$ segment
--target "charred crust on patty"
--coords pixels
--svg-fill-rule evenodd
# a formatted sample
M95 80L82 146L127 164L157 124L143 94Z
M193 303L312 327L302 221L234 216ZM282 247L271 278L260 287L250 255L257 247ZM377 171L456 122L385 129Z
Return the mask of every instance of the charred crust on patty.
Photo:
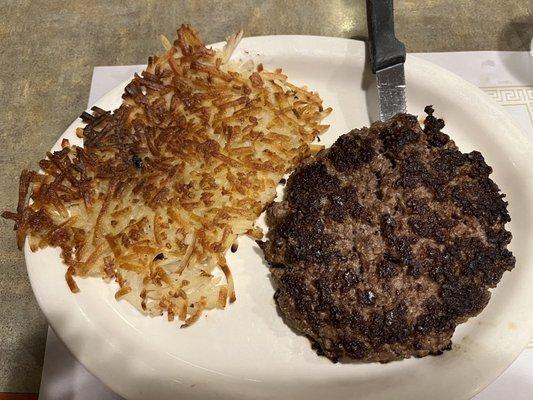
M451 348L451 339L456 326L481 312L490 299L490 289L496 287L504 272L514 268L515 258L507 248L513 235L504 228L510 218L504 196L489 176L492 172L480 152L461 153L449 136L442 132L444 121L435 117L433 107L427 106L423 129L415 116L401 114L388 121L342 135L332 147L305 161L288 179L284 200L267 207L267 242L260 242L277 288L275 300L286 322L309 338L317 352L335 361L348 358L366 361L386 362L405 358L439 354Z

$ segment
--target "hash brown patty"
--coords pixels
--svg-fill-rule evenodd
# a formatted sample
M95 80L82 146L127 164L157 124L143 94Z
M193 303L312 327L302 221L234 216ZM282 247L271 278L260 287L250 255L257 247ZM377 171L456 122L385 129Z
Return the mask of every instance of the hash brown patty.
M504 196L489 176L492 171L478 151L462 154L453 141L441 131L445 122L434 117L432 107L428 105L423 129L414 115L400 114L385 123L380 122L341 136L332 147L309 159L289 177L283 202L273 203L267 210L268 240L260 243L277 287L275 299L286 323L309 338L317 352L335 361L343 358L384 362L417 356L436 355L451 348L451 339L457 325L480 313L490 300L490 288L496 287L504 272L514 268L515 258L507 248L512 236L504 227L510 218Z

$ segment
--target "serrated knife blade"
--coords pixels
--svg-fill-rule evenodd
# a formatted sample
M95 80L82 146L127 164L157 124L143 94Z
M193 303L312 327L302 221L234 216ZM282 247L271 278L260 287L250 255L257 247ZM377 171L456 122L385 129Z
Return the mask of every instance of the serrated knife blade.
M406 113L406 90L404 70L404 63L400 63L389 67L376 71L378 99L380 116L381 121L386 121L398 113Z

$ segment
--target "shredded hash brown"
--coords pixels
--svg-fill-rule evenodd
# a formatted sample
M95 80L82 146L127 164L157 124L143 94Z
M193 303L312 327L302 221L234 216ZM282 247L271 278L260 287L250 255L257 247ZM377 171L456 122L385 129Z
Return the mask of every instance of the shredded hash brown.
M289 83L280 69L270 72L250 62L242 63L230 61L230 56L242 36L242 32L229 38L224 48L218 51L207 48L190 26L181 26L173 44L163 38L166 53L150 58L145 71L135 76L125 89L122 105L112 113L96 107L81 116L86 127L77 129L77 135L83 139L83 148L63 140L61 151L50 153L39 164L41 172L23 171L20 180L19 200L16 212L4 212L2 217L14 220L18 246L22 248L27 237L32 251L49 246L59 247L66 266L66 280L72 292L79 291L75 277L99 277L119 283L116 299L125 299L145 314L154 316L166 313L170 321L177 317L186 327L199 319L205 309L222 309L236 298L230 269L224 255L240 234L247 234L256 239L262 238L262 231L253 223L275 196L275 188L282 176L316 150L311 142L329 127L320 123L332 109L323 109L321 100L317 94Z

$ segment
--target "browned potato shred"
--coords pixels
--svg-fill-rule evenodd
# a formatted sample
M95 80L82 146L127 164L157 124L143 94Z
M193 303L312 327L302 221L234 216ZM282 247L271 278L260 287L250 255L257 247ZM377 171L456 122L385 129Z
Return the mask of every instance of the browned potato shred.
M269 72L260 65L254 69L252 64L230 61L230 57L243 33L231 36L223 50L208 49L190 26L181 26L174 42L162 39L167 52L150 58L146 69L126 86L121 107L112 112L95 107L81 116L86 127L77 129L76 135L83 138L84 147L75 146L63 139L61 151L50 153L39 164L41 172L23 171L20 180L19 201L16 212L3 212L4 218L14 219L19 249L28 237L32 251L49 246L60 248L62 257L67 267L66 280L73 293L79 290L74 278L92 276L115 280L119 287L115 297L129 301L142 313L153 316L167 313L168 320L179 319L187 326L197 321L206 309L222 308L236 299L231 271L224 254L240 234L247 234L255 239L261 238L262 232L253 223L275 195L276 183L302 159L318 150L311 142L328 128L320 122L332 109L323 109L321 99L317 94L290 84L280 70Z

